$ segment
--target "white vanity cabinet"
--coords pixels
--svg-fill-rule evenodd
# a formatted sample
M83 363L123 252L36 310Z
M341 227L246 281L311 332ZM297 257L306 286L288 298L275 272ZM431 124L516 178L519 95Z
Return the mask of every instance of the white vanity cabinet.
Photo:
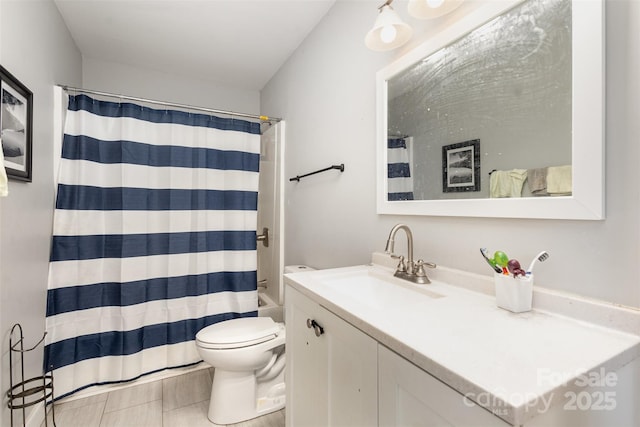
M377 342L373 339L291 287L287 287L285 313L287 332L286 345L287 353L286 376L287 386L286 425L298 427L313 426L377 426Z
M320 426L509 426L484 409L474 405L464 405L463 396L395 353L380 344L372 338L293 288L287 287L285 314L287 329L287 363L286 372L287 386L286 425L295 427Z
M465 399L463 395L452 389L410 362L380 344L378 357L379 365L378 377L379 387L379 426L412 426L416 427L455 426L480 426L484 427L509 425L486 410Z
M440 272L448 281L432 280L428 293L423 287L413 287L393 277L393 269L374 264L285 275L287 338L287 426L503 426L512 425L528 427L570 426L591 427L616 426L640 426L640 407L637 403L640 380L640 336L636 333L640 315L635 311L579 298L557 297L538 290L539 303L561 308L559 315L543 307L521 314L510 313L497 307L494 296L468 289L469 283L481 289L486 283L477 277L453 270ZM592 312L595 323L573 318L569 314Z

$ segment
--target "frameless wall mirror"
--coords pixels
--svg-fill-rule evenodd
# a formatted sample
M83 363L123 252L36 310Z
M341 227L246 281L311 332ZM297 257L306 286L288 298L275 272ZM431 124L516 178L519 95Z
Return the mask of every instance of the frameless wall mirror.
M481 2L471 11L377 74L377 153L377 207L380 214L577 219L603 219L604 212L604 2L559 0L496 0Z

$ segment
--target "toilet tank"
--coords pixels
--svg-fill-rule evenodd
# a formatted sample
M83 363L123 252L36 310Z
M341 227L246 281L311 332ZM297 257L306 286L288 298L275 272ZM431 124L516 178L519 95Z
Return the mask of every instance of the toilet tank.
M306 265L290 265L284 267L284 272L285 274L305 271L311 271L315 270L315 269Z

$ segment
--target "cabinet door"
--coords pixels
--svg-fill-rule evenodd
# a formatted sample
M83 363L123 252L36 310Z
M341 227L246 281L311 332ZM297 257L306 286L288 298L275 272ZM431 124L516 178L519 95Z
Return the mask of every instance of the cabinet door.
M379 344L379 426L388 426L442 427L447 426L505 426L509 425L481 407L465 402L462 395L395 353Z
M287 373L286 377L287 389L286 422L288 426L302 427L307 426L377 426L377 343L371 338L291 287L287 287L286 293L287 361ZM308 321L314 321L319 326L308 328ZM316 333L321 327L323 332L317 337Z
M326 337L316 337L313 329L307 327L307 319L314 319L320 306L315 306L303 296L287 286L285 298L286 350L286 426L299 426L328 425L328 402L326 398L328 394L328 364L326 358L327 352Z

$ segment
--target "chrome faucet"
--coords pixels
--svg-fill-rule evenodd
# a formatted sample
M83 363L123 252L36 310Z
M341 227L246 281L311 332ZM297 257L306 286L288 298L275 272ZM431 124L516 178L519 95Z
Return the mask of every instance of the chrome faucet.
M386 244L385 251L395 258L399 258L399 263L394 274L394 276L416 283L423 284L427 284L431 283L426 274L424 267L436 268L436 265L432 263L426 263L421 259L416 262L413 261L413 237L410 228L404 224L396 224L391 230ZM405 264L405 257L394 254L395 235L400 229L404 230L406 234L408 247L407 252L408 259Z

